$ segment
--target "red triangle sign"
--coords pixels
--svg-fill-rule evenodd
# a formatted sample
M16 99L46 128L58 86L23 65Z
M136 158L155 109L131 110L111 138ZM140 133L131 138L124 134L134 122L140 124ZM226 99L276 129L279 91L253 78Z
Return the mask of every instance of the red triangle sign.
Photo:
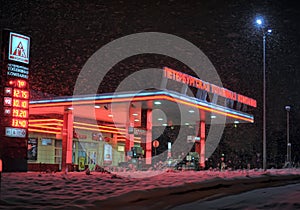
M20 42L15 50L14 49L13 55L15 55L21 57L27 58L26 54L23 47L22 42Z

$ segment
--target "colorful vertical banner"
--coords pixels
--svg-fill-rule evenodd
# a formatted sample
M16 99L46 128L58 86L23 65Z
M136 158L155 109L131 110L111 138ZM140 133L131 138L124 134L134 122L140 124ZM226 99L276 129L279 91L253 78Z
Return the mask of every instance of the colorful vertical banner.
M109 165L112 163L112 146L109 144L104 144L104 164Z
M28 145L27 156L28 160L37 160L38 144L38 139L36 138L29 138L28 141Z

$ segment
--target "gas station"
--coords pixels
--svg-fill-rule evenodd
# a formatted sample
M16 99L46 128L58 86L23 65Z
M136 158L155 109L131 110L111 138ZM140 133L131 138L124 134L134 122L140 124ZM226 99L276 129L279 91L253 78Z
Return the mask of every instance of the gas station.
M29 111L30 116L29 123L29 137L35 137L36 141L49 139L57 142L58 151L52 148L54 155L52 162L61 164L62 170L73 164L80 165L82 160L85 165L93 164L118 166L120 162L126 162L138 152L146 165L152 165L154 145L153 128L170 126L170 122L174 125L193 128L186 136L184 142L186 143L188 137L193 136L196 151L199 155L199 164L203 169L205 161L205 126L215 119L226 117L226 123L242 122L253 123L253 115L233 109L234 104L240 103L239 107L246 106L256 106L256 101L223 88L213 87L216 94L222 94L223 98L228 97L228 107L231 103L232 108L223 106L213 102L206 101L210 84L190 76L166 67L162 71L162 85L173 79L171 75L181 74L181 79L175 77L179 85L184 86L188 85L182 81L189 81L182 78L189 78L192 85L191 78L197 86L202 85L198 94L201 98L192 97L185 94L165 89L159 90L147 90L140 92L121 92L92 95L65 97L41 100L30 100ZM172 156L172 149L169 156ZM42 149L43 145L38 146Z
M93 169L97 166L119 166L130 161L134 158L138 158L147 166L151 166L156 155L156 149L166 143L159 140L156 130L161 130L160 135L166 127L176 126L186 130L180 146L176 148L176 140L167 140L168 146L166 159L176 155L174 151L178 152L183 147L191 141L194 146L195 151L199 156L199 168L205 168L206 127L214 120L225 119L226 123L254 123L254 117L246 111L256 107L256 100L210 83L168 67L164 67L161 72L162 77L160 89L145 90L137 92L132 91L99 94L95 95L78 95L62 97L56 97L29 101L29 87L28 80L29 68L29 37L6 31L3 37L6 44L2 44L4 53L13 45L8 45L15 35L16 48L21 49L20 53L16 52L20 58L16 61L13 56L2 58L2 77L1 96L3 105L1 111L1 142L1 158L3 162L4 171L16 171L41 170L41 164L49 168L63 171ZM180 87L181 91L168 90L166 85L170 82L174 82ZM187 94L189 88L195 91L195 95ZM25 48L28 52L24 53Z

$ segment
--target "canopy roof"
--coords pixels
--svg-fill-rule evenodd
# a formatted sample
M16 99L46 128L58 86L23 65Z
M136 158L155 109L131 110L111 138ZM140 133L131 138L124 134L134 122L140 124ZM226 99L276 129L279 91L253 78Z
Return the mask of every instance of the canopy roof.
M160 126L171 122L175 125L191 125L195 124L201 120L205 120L206 124L217 123L221 123L254 122L253 115L209 102L175 92L164 90L150 90L152 91L132 92L120 92L95 95L88 95L57 97L49 99L35 100L30 101L30 118L37 118L49 116L62 115L66 109L72 109L75 118L79 118L95 120L108 124L123 125L128 121L128 115L134 115L134 127L140 127L143 116L143 110L151 109L153 112L152 122L153 126Z

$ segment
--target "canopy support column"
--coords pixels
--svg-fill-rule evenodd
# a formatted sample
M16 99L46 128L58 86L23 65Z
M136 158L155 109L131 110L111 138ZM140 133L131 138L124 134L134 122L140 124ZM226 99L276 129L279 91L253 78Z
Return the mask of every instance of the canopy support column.
M63 117L63 121L62 140L62 155L61 170L67 172L69 167L72 163L72 155L73 135L73 113L71 109L65 108L64 114Z
M146 135L146 149L145 154L146 160L146 164L151 164L152 162L152 110L148 109L150 110L147 110L147 114Z
M131 159L130 158L128 155L128 152L131 151L131 148L134 147L134 116L132 115L133 113L133 108L130 104L129 108L129 112L127 118L126 129L125 133L126 132L125 150L125 155L127 160Z
M196 141L195 146L195 150L199 155L199 167L203 169L204 167L205 169L205 137L206 135L205 130L206 132L205 127L206 126L205 119L206 119L205 112L201 110L200 113L200 121L198 125L197 132L197 136L200 137L200 141Z
M199 161L200 167L201 168L205 168L205 121L200 121L200 155L199 153L200 157Z

